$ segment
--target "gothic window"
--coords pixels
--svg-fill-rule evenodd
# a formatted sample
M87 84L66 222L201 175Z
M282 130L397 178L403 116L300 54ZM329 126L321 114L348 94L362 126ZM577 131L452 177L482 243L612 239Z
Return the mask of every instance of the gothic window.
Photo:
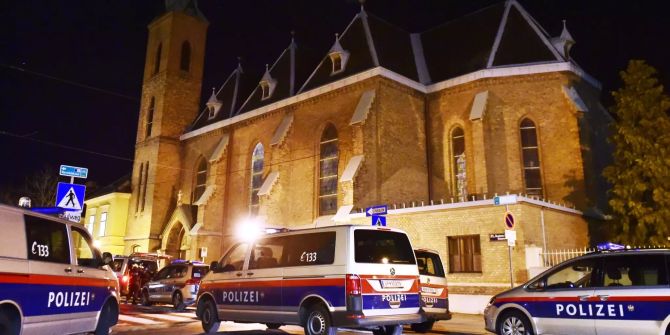
M155 106L155 99L156 98L152 97L147 111L146 121L145 134L145 138L151 137L153 121Z
M188 41L184 41L182 44L181 48L180 69L187 72L190 70L191 50L191 49L190 45Z
M146 197L147 182L148 176L149 163L147 162L140 165L140 187L138 193L138 200L139 198L138 207L140 212L143 212L145 207Z
M541 196L543 192L542 186L539 149L535 123L529 119L527 117L521 121L520 127L521 147L523 167L524 186L527 194Z
M338 172L338 142L337 131L333 125L329 124L325 129L322 134L320 142L319 171L319 215L326 215L335 214L337 210L337 194Z
M332 73L334 74L339 72L343 70L342 63L342 55L339 53L332 53L328 56L330 56L332 65Z
M160 68L161 57L162 49L162 44L159 43L158 48L157 46L154 62L154 69L153 73L154 75L158 73Z
M140 204L142 196L143 181L144 163L141 163L140 165L138 179L139 177L138 186L136 200L135 212L137 213L140 212Z
M457 127L452 130L451 137L452 161L454 193L457 197L466 197L466 180L465 141L464 132L461 127Z
M266 99L270 97L270 83L267 81L262 81L260 82L260 86L262 93L262 100Z
M251 196L250 203L250 210L251 214L255 215L258 213L259 205L259 199L258 192L261 187L263 181L262 179L264 163L264 149L262 144L258 143L255 147L252 154L251 167L251 172L250 195Z
M207 165L207 161L203 158L201 158L198 164L194 179L193 197L192 202L198 201L203 194L206 188L207 170L208 166Z

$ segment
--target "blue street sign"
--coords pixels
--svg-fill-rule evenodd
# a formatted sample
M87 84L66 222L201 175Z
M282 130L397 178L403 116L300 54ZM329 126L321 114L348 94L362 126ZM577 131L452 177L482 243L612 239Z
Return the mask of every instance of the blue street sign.
M69 177L86 178L87 178L88 170L87 168L71 166L67 165L61 165L60 168L60 175Z
M58 184L56 196L56 206L62 208L78 210L82 210L84 202L85 190L85 185L78 184L74 184L59 182Z
M371 216L376 215L386 215L388 210L388 206L386 205L378 205L376 206L368 207L365 212L367 217Z
M371 219L372 226L386 226L386 217L381 215L373 215L372 214Z

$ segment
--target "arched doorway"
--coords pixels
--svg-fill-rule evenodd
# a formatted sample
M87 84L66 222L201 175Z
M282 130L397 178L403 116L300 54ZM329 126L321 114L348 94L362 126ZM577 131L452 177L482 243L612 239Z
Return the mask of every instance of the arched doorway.
M165 248L165 254L171 256L175 258L184 259L187 257L186 253L188 249L187 233L186 230L182 224L176 224L171 228L167 238L167 242Z

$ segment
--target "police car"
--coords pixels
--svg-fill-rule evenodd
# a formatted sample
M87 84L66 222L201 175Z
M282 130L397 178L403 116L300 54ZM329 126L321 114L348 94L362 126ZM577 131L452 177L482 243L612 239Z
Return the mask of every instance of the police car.
M421 301L422 309L425 313L426 319L424 322L412 324L411 329L416 332L424 333L432 329L435 322L441 320L448 320L452 318L449 309L447 280L439 253L436 250L422 248L414 250L417 260L417 264L420 275L420 281Z
M337 332L338 327L370 329L376 335L397 335L402 333L402 325L423 322L424 318L420 311L419 275L415 256L408 236L400 230L383 227L342 225L337 226L293 231L268 235L252 242L243 242L233 245L219 262L213 262L208 273L200 283L196 313L207 333L216 332L221 321L251 322L264 323L270 328L277 328L285 324L301 325L307 335L331 335Z
M605 250L585 255L565 262L543 273L521 286L494 296L485 310L486 330L500 334L520 335L531 334L593 334L622 335L626 334L645 335L670 335L670 286L669 281L670 249L652 249L648 250Z
M162 269L142 288L141 299L143 305L147 306L157 302L161 303L170 303L178 310L183 310L185 307L194 303L196 299L199 286L201 279L206 275L209 270L209 266L197 261L174 260L167 266Z
M118 305L118 282L114 274L107 265L113 261L110 253L101 254L93 247L92 240L84 226L15 207L0 205L0 282L0 334L16 335L41 334L67 334L87 332L98 334L108 334L111 327L117 323L119 310Z

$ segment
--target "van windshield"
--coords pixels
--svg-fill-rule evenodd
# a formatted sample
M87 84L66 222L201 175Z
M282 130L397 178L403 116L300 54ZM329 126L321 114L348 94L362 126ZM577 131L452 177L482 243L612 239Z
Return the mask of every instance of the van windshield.
M192 278L201 278L205 276L205 274L207 274L209 270L209 267L207 266L193 266L192 273Z
M445 277L444 271L439 255L431 252L417 251L416 256L418 264L419 273L422 275L441 277Z
M408 238L406 234L399 232L376 230L358 229L354 231L355 255L355 261L358 263L405 264L416 264L415 257Z

